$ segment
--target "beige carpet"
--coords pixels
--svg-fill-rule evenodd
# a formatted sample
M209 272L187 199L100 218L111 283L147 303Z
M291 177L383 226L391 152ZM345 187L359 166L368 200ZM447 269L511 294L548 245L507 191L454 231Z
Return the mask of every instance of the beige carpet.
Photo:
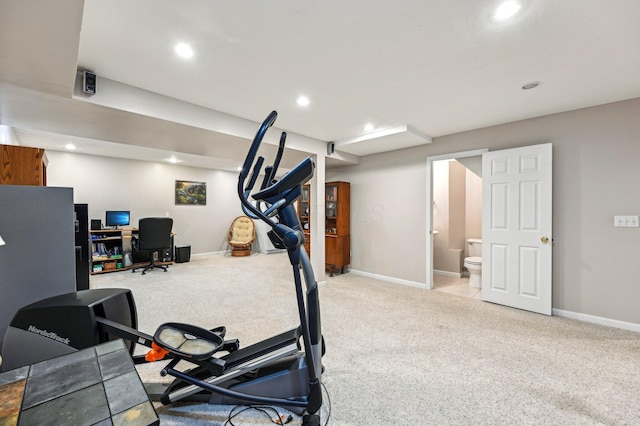
M556 317L549 317L508 308L472 299L384 282L347 273L329 278L320 291L323 326L327 349L323 362L326 368L323 378L332 401L329 425L640 425L640 334ZM297 315L291 269L285 253L235 258L220 254L192 256L191 262L173 265L166 274L159 269L143 275L123 272L91 276L92 288L119 287L132 289L137 305L141 330L151 334L160 323L171 321L187 322L208 328L226 324L228 337L238 337L243 346L296 326ZM158 407L164 425L201 424L223 425L231 407L217 407L205 404ZM273 423L255 412L233 420L236 425L267 425ZM144 381L159 381L159 366L151 365L138 369ZM326 405L322 410L322 424L327 419L328 409ZM295 415L291 425L301 424Z

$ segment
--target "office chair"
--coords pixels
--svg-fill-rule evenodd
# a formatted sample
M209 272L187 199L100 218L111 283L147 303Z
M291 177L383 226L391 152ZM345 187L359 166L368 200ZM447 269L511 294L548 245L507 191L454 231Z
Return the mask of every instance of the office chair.
M164 265L156 264L155 253L171 248L171 234L173 222L173 218L163 217L153 217L139 219L137 240L137 244L134 243L134 250L139 252L148 250L150 265L135 267L132 269L132 273L139 269L143 269L142 276L149 270L156 268L161 268L166 272L168 266Z
M256 237L255 225L252 219L246 216L240 216L233 221L229 229L227 240L232 249L231 256L249 256L251 253L251 246Z

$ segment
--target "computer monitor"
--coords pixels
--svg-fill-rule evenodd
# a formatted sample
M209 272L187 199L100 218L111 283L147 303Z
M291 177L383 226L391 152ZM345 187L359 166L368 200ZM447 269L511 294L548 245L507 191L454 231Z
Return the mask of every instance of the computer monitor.
M130 225L130 211L106 211L106 215L105 226L110 227L116 228L119 226L125 226Z

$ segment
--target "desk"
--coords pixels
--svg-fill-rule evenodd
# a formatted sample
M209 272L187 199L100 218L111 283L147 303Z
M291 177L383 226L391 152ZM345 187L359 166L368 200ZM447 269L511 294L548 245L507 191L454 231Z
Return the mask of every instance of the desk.
M159 419L139 377L129 353L121 340L116 340L60 357L44 361L0 374L0 425L71 425L75 426L92 425L119 425L136 426L159 425Z
M96 274L128 270L135 266L148 264L148 256L135 258L132 247L132 236L138 233L138 228L122 228L120 229L103 229L90 231L91 247L92 256L90 270L91 274ZM168 252L168 260L159 262L162 264L172 264L174 259L173 250L175 233L171 233L171 246ZM128 253L132 253L132 261L133 265L125 266L124 261L124 256Z

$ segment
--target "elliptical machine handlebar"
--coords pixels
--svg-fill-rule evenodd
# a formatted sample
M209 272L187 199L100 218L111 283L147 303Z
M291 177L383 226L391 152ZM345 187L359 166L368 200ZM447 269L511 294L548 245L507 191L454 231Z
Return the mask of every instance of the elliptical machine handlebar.
M275 121L277 117L277 111L272 111L263 122L259 128L254 138L251 146L248 152L240 174L240 181L243 183L247 176L263 139L265 134L269 127L271 127Z
M264 158L260 156L256 162L249 182L244 190L243 196L240 197L242 201L243 197L248 200L250 193L254 186L256 182L263 163L264 162ZM244 213L251 218L255 220L261 219L252 212L248 210L246 206L245 206L243 202L241 206Z
M287 135L286 132L282 132L280 139L278 151L274 160L274 164L265 168L265 175L261 189L262 190L266 189L268 185L272 183L275 178L284 150Z
M246 158L239 176L238 185L238 194L241 201L243 210L247 216L261 220L268 224L287 248L292 249L300 246L304 238L301 232L292 228L281 221L277 223L269 217L293 202L300 194L300 186L313 176L315 165L309 156L290 171L285 174L279 181L275 180L275 175L284 151L286 136L285 131L281 135L279 147L273 166L265 168L265 175L261 189L255 193L251 194L264 161L264 157L259 157L254 165L257 153L266 132L273 124L277 116L277 111L272 111L263 122L257 132ZM259 208L261 202L265 202L268 207L264 211ZM245 187L245 182L252 168L253 168L249 182ZM257 202L257 206L248 200L251 195Z
M263 122L259 128L254 138L251 146L248 152L239 175L238 186L238 194L242 204L244 213L250 213L255 218L259 218L273 228L277 225L252 204L248 199L250 193L254 186L261 168L264 161L264 157L259 157L253 169L252 175L248 185L244 187L245 181L253 165L255 158L266 132L273 124L277 117L277 111L272 111Z

